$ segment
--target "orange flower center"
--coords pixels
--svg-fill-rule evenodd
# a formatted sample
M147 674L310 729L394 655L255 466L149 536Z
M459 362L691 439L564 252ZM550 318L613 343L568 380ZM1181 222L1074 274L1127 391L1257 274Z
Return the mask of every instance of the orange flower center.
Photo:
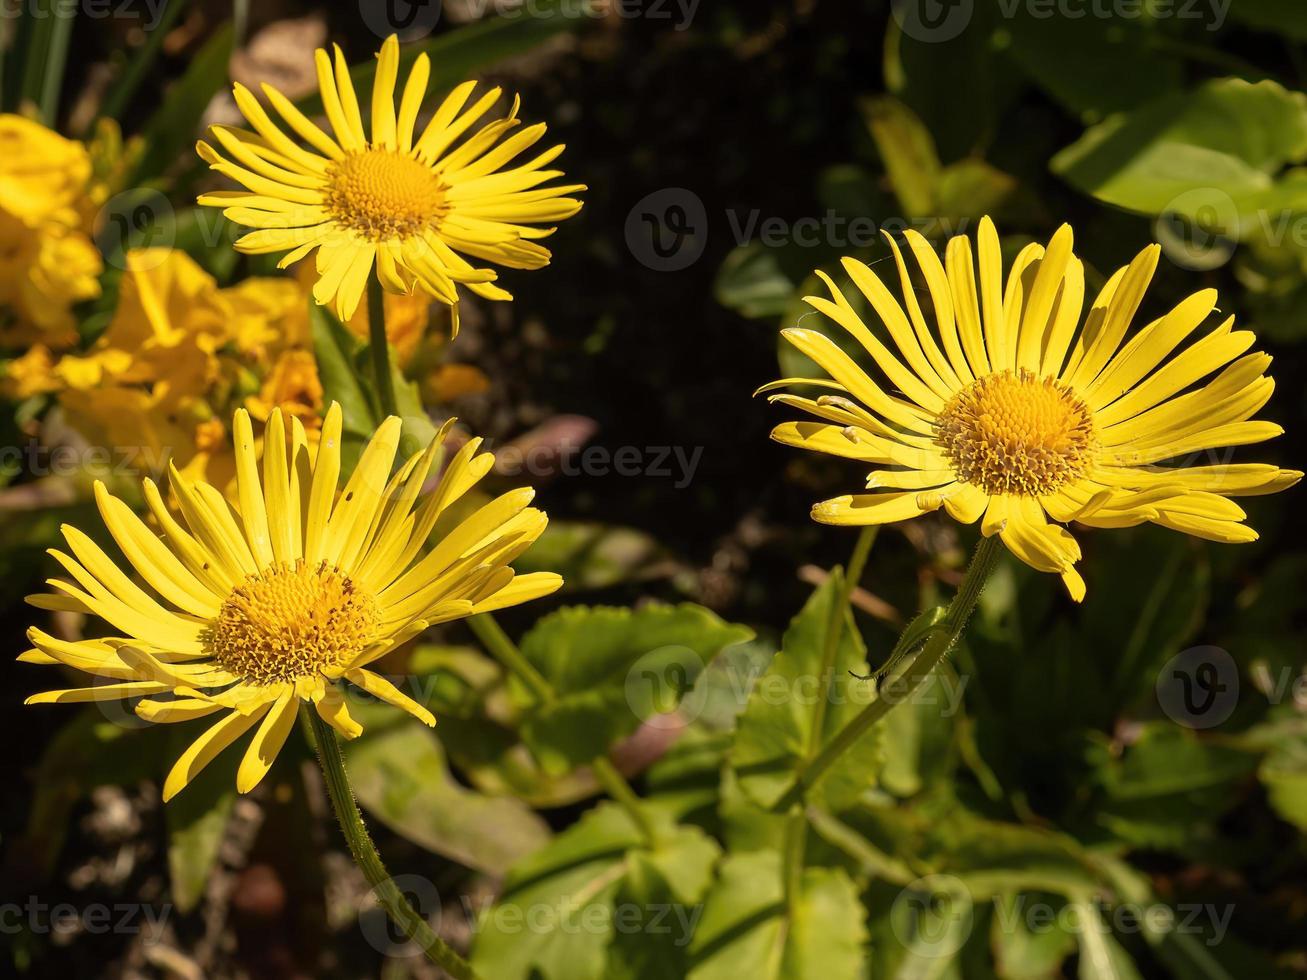
M302 561L275 564L248 578L229 594L208 632L208 645L217 664L253 684L264 684L288 681L347 666L375 637L379 619L376 601L337 569L322 564L311 568Z
M446 188L435 172L409 155L385 149L370 149L349 154L335 164L328 173L329 184L325 194L325 207L336 221L373 241L409 238L436 226L448 210L445 194Z
M960 479L992 495L1007 494L1037 496L1049 494L1086 473L1097 447L1091 411L1071 388L1052 378L1039 377L1025 368L1017 372L1005 371L981 377L954 395L938 416L935 443L943 450Z

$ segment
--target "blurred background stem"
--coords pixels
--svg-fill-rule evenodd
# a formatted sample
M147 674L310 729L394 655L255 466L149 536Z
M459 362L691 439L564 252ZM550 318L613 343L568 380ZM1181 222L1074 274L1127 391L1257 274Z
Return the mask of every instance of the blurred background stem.
M483 645L499 663L508 669L524 683L538 703L547 704L556 699L557 695L549 681L533 666L489 612L469 617L468 623ZM655 846L658 839L656 831L640 804L639 798L625 778L606 756L600 756L591 761L590 766L596 780L626 812L649 846Z

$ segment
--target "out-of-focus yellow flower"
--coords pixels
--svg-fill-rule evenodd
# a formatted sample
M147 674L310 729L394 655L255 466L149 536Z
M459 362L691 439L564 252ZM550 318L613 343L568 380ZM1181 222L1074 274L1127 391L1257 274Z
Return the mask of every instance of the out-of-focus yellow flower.
M312 348L306 293L302 285L288 278L252 277L222 292L234 315L226 333L239 352L266 369L275 361L279 351L290 348Z
M419 497L441 451L448 426L391 477L402 421L391 416L379 426L338 498L342 412L333 404L324 421L324 435L315 453L301 424L275 412L269 420L262 468L257 464L251 419L237 411L233 425L239 492L230 508L216 488L172 470L169 483L181 507L178 520L150 480L142 488L163 539L100 483L95 494L105 526L150 593L143 590L83 532L64 526L69 553L51 552L73 581L49 580L54 592L29 599L38 608L81 612L107 621L114 635L68 643L33 627L23 662L71 667L97 682L88 687L49 691L30 697L27 703L80 703L141 697L134 710L148 722L171 723L207 717L217 720L184 751L165 780L163 797L170 800L225 748L253 730L237 775L237 788L245 793L259 784L287 739L302 703L348 739L362 733L344 698L350 684L433 725L432 713L370 668L384 655L432 625L519 604L555 592L563 582L554 572L515 574L510 565L544 531L548 518L531 504L530 487L506 492L447 529L434 549L423 555L424 545L441 517L493 467L493 457L472 440L456 453L427 498Z
M42 345L36 345L6 365L4 388L6 395L16 401L57 390L61 387L61 382L55 372L55 361L49 349Z
M394 348L397 361L402 366L409 362L422 340L430 317L431 300L421 292L411 295L387 293L384 298L386 331L390 343ZM369 319L367 305L363 304L346 323L349 330L364 341L369 338ZM308 263L301 263L300 267L306 267Z
M538 241L554 232L548 225L576 214L582 202L565 195L585 189L581 184L545 186L563 174L546 168L562 153L559 144L523 162L512 163L545 136L544 123L510 134L519 124L517 99L506 117L471 130L502 94L496 88L468 107L475 82L460 84L438 106L424 130L415 127L428 87L431 63L425 52L417 57L396 105L395 92L400 67L399 40L391 35L378 55L368 132L342 51L316 51L317 75L332 134L320 129L276 89L264 84L263 92L284 122L278 125L249 90L237 84L234 98L254 132L216 125L211 131L217 146L201 141L197 150L211 168L246 188L201 195L199 204L221 207L231 221L256 229L235 242L238 250L251 254L283 253L283 267L316 252L315 299L346 321L355 314L372 271L387 292L409 294L418 291L453 306L458 302L456 283L491 301L512 299L510 294L495 284L496 271L472 266L467 257L519 269L543 268L552 256ZM286 125L303 143L286 135Z
M65 138L35 121L14 114L0 114L0 199L9 215L34 230L48 222L55 222L71 228L84 223L80 204L93 175L90 154L82 143Z
M90 239L92 221L104 195L104 186L96 182L92 156L83 144L65 138L34 121L16 115L0 114L0 307L5 307L10 320L0 332L0 345L19 348L38 343L55 348L69 347L77 340L72 306L99 295L100 256Z
M324 395L309 346L306 299L302 287L291 279L248 279L233 288L221 289L210 275L182 251L147 249L127 253L118 307L106 330L87 353L45 360L34 354L10 365L11 387L29 392L54 391L73 425L93 442L127 458L139 472L159 472L170 458L185 473L224 487L236 474L228 432L221 420L247 405L262 422L278 407L301 422L314 442Z
M490 389L490 379L481 371L473 365L457 363L449 363L440 365L428 375L422 389L437 404L445 405L457 398L474 394L482 394Z
M266 422L274 410L280 408L288 415L315 429L323 406L324 391L318 374L315 357L311 351L302 349L284 350L273 364L258 394L246 398L246 407L254 418Z
M402 367L410 362L424 340L432 315L432 300L420 291L413 294L385 293L384 300L387 337L395 352L397 363ZM301 308L306 311L305 297L311 297L317 275L312 261L304 260L294 264L292 271L304 294L297 299ZM364 341L370 340L367 304L361 304L352 317L344 323L352 334ZM451 317L453 332L456 333L457 317Z

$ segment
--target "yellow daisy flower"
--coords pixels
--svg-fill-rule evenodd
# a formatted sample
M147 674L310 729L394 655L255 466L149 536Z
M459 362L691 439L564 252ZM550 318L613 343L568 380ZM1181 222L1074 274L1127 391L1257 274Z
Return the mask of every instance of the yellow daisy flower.
M960 523L980 521L984 536L998 535L1017 557L1038 570L1059 574L1077 602L1084 596L1085 584L1073 566L1082 556L1074 538L1061 524L1073 521L1092 527L1125 527L1149 521L1210 540L1243 543L1257 538L1232 496L1273 493L1293 485L1303 473L1263 464L1232 464L1212 450L1259 442L1281 434L1281 426L1251 418L1268 401L1275 383L1263 375L1272 358L1249 350L1256 338L1250 331L1233 330L1234 317L1199 332L1216 305L1216 291L1200 290L1126 339L1157 264L1160 248L1152 244L1110 278L1084 316L1084 268L1072 250L1072 228L1063 224L1046 246L1031 243L1020 252L1004 281L998 234L988 217L980 223L975 264L967 236L950 239L942 262L921 234L904 233L922 275L934 318L931 326L898 245L890 238L903 296L902 305L867 264L846 257L842 267L884 326L890 346L869 329L839 287L822 273L831 298L807 297L805 302L847 331L878 368L875 380L826 335L799 327L783 330L784 338L828 373L829 379L787 378L765 385L762 392L807 384L835 392L814 398L779 393L770 397L826 421L783 423L771 435L780 443L875 464L866 486L876 492L841 496L814 505L813 519L838 525L870 525L909 519L942 507ZM1197 330L1198 340L1178 349Z
M523 270L544 267L552 256L537 242L555 230L534 226L571 217L582 204L564 195L586 189L580 184L544 187L562 171L545 169L564 149L559 144L509 169L500 169L540 140L547 127L537 123L504 140L520 123L516 98L508 116L463 137L501 96L497 87L465 109L476 83L462 83L443 100L421 133L415 128L429 82L430 64L426 53L417 56L396 109L394 97L400 62L398 39L391 35L381 48L372 96L369 138L342 52L315 51L322 98L333 136L318 127L272 86L262 85L264 95L307 148L288 137L248 89L238 84L233 89L238 106L256 133L217 125L211 129L219 149L201 140L197 150L211 168L248 189L201 195L200 204L222 207L230 220L256 229L235 242L238 250L253 254L284 252L282 268L317 250L314 298L347 321L356 311L373 268L386 291L411 294L417 289L452 306L457 302L456 283L490 300L509 300L512 295L494 284L494 270L474 267L465 256Z
M515 574L508 565L540 535L547 515L528 506L534 493L527 487L498 496L448 531L425 556L422 549L440 517L493 467L493 456L471 439L450 461L429 497L417 500L443 443L444 432L390 475L402 424L393 416L381 424L338 497L342 411L334 403L327 413L316 455L299 421L274 412L266 429L261 480L250 418L240 410L234 420L239 502L231 507L215 487L171 471L170 482L182 519L174 517L153 481L144 481L145 497L162 537L99 484L97 504L109 532L148 590L135 582L83 532L64 526L69 552L51 551L73 581L49 580L58 593L29 598L38 608L75 611L103 619L121 635L71 642L31 629L33 647L20 660L73 667L103 681L96 686L46 692L29 698L28 703L86 702L141 697L134 710L149 722L174 722L221 715L181 756L164 782L165 801L186 786L215 756L249 730L256 729L238 770L237 789L247 792L261 781L293 725L298 704L305 701L342 735L351 739L362 731L348 709L347 683L434 725L430 712L368 666L429 626L535 599L558 589L562 579L554 573Z

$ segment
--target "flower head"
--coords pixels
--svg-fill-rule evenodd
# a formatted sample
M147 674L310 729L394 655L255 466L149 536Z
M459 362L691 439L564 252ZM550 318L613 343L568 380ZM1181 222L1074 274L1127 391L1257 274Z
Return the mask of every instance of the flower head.
M1233 330L1233 316L1216 325L1206 323L1216 304L1215 290L1202 290L1129 336L1160 255L1152 245L1109 279L1085 314L1085 270L1072 250L1072 229L1064 224L1045 247L1032 243L1019 253L1004 282L998 235L988 217L979 224L977 264L965 235L949 241L943 263L919 233L904 233L925 283L934 322L928 321L899 246L887 238L898 267L902 304L865 263L845 258L843 270L884 326L883 336L871 331L839 286L821 272L831 297L806 297L807 304L839 325L875 365L875 378L829 337L811 329L786 329L783 336L827 373L829 378L786 378L764 386L764 392L810 385L832 392L813 398L786 393L770 397L824 420L777 425L771 436L780 443L872 463L866 492L816 503L812 517L827 524L864 525L904 520L941 508L963 523L980 520L983 535L998 534L1016 556L1038 570L1060 574L1073 598L1083 598L1085 584L1074 568L1081 551L1063 523L1116 528L1150 521L1210 540L1234 542L1256 539L1233 496L1271 493L1292 486L1303 473L1266 464L1190 463L1203 452L1263 441L1281 433L1279 425L1252 419L1272 393L1268 355L1247 352L1256 339L1250 331Z
M398 417L383 421L339 495L342 410L332 404L315 454L299 421L274 411L268 423L260 473L249 416L238 410L234 422L238 499L233 506L210 484L190 480L174 467L169 480L181 514L176 518L153 481L144 481L145 498L162 537L100 484L96 493L100 514L140 585L82 531L64 526L68 551L51 551L72 581L49 580L56 594L30 597L35 606L99 616L117 633L101 638L67 642L34 628L23 661L70 666L98 679L95 686L35 694L27 703L82 702L137 698L136 713L154 723L220 716L180 757L165 782L164 798L171 798L222 750L255 728L239 770L238 789L248 791L262 779L289 733L299 704L305 701L346 738L361 733L344 696L351 684L434 725L430 712L370 668L379 658L432 625L538 598L557 589L562 580L552 572L516 575L508 565L543 532L547 516L530 506L531 489L515 490L490 501L447 531L425 556L422 550L440 518L490 470L494 458L471 439L450 461L430 495L419 497L441 450L443 432L391 474L401 428Z
M423 129L416 128L431 70L425 52L415 59L397 108L393 97L400 65L399 41L392 35L381 48L372 93L369 137L343 54L337 46L334 61L322 48L315 52L321 95L332 133L325 132L275 89L265 84L262 91L285 123L308 147L287 136L248 89L235 85L236 102L255 132L215 126L212 131L218 147L200 141L198 151L211 168L247 188L201 195L200 204L223 207L230 220L256 229L235 242L240 251L255 254L284 252L283 268L317 249L314 298L346 321L355 313L373 268L386 291L410 294L417 290L453 306L457 303L456 283L487 299L508 300L512 295L496 285L493 269L472 266L467 257L523 270L546 266L551 254L537 242L555 229L535 226L571 217L582 203L565 195L585 189L583 184L544 186L562 173L546 168L564 149L558 145L508 169L502 169L545 135L542 123L508 136L519 124L516 99L508 115L466 135L502 94L496 87L468 107L476 83L458 85L438 106Z

